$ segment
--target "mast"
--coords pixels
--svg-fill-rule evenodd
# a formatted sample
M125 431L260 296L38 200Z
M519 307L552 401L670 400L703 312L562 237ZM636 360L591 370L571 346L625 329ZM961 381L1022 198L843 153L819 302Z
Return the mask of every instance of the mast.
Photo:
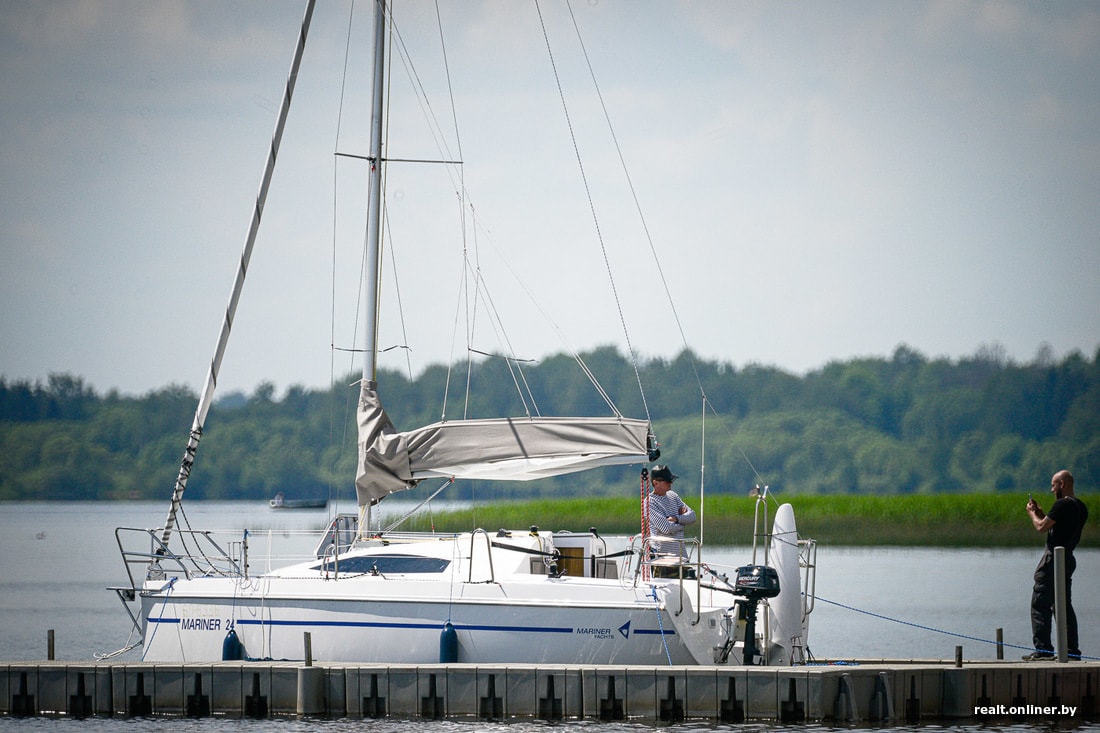
M366 261L368 272L365 282L365 302L367 311L365 321L365 353L362 378L365 384L372 384L376 376L378 317L379 306L381 207L382 173L382 144L384 105L385 19L386 9L385 0L376 0L374 11L372 113L369 157L370 165L368 195Z
M384 120L385 17L386 13L385 0L376 0L374 7L373 63L370 136L367 222L365 264L367 271L364 281L364 301L366 309L364 359L360 392L360 412L367 397L376 388L377 346L381 265L381 194L383 181L382 170L382 140ZM358 524L360 536L371 525L370 502L361 507Z
M173 491L170 508L160 540L163 545L167 545L175 525L176 518L193 464L207 415L211 406L220 368L246 275L266 200L302 57L305 43L316 0L308 0L284 93L264 172L257 197L250 226L213 358L210 365L196 411L188 441Z
M385 53L387 8L385 0L374 0L373 77L365 265L365 353L358 408L358 462L355 484L360 513L358 526L361 538L370 525L370 507L391 494L410 489L426 478L526 481L608 465L645 462L657 458L648 420L629 420L618 414L608 418L552 418L534 417L447 421L399 432L386 413L377 389L378 315L382 220L385 114Z

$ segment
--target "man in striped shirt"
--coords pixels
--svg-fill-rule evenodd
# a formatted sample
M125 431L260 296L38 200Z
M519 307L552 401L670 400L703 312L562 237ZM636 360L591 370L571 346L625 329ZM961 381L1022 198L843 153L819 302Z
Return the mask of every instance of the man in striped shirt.
M676 492L671 490L672 482L678 477L672 473L667 465L658 465L650 472L651 492L647 498L647 510L651 550L661 555L679 555L682 561L688 559L683 547L684 526L695 523L696 517L694 510L687 506ZM679 577L678 568L654 566L654 577ZM684 577L690 577L686 571Z

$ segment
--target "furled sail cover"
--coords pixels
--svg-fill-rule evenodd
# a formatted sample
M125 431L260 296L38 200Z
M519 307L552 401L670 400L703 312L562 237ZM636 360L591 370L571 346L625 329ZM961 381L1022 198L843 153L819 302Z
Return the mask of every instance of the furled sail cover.
M409 489L422 479L434 477L503 480L529 480L563 474L607 465L644 462L648 460L649 426L648 421L622 418L556 418L552 417L463 420L443 422L406 432L398 432L383 409L374 382L363 382L358 410L359 440L359 462L356 484L358 503L362 506L398 491Z

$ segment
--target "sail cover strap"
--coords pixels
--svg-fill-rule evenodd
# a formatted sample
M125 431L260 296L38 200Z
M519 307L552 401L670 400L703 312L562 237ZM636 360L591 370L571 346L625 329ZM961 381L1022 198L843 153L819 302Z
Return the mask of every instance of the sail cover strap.
M383 408L374 382L363 381L358 412L359 434L359 466L356 480L357 498L361 506L414 486L421 480L430 477L523 481L554 476L609 465L647 462L651 427L647 421L617 417L596 418L525 417L441 422L406 432L397 431Z

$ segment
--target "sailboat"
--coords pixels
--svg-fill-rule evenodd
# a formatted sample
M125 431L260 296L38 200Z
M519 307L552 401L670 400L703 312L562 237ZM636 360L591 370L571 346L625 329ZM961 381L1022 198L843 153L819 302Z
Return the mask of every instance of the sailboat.
M223 328L191 430L164 527L153 530L119 528L117 535L131 583L115 589L129 610L144 661L198 662L231 659L303 659L303 632L309 632L312 659L317 662L422 663L668 664L675 665L794 663L805 649L808 581L800 575L800 547L789 505L779 508L774 533L757 530L765 560L756 562L757 549L732 579L712 571L702 560L702 546L666 554L667 539L644 532L627 541L624 551L596 531L545 531L534 522L522 528L456 534L369 532L372 506L427 479L528 480L627 463L646 468L660 455L649 421L616 414L606 417L533 417L449 420L401 432L387 416L376 374L375 312L366 316L368 342L358 404L358 464L355 485L360 513L333 517L308 560L257 573L247 533L226 544L212 533L175 527L177 515L195 456L258 224L255 216ZM374 74L366 258L378 267L381 205L386 4L374 2ZM260 193L265 197L313 9L308 4ZM367 277L366 303L375 308L377 277ZM765 491L757 501L767 523Z

